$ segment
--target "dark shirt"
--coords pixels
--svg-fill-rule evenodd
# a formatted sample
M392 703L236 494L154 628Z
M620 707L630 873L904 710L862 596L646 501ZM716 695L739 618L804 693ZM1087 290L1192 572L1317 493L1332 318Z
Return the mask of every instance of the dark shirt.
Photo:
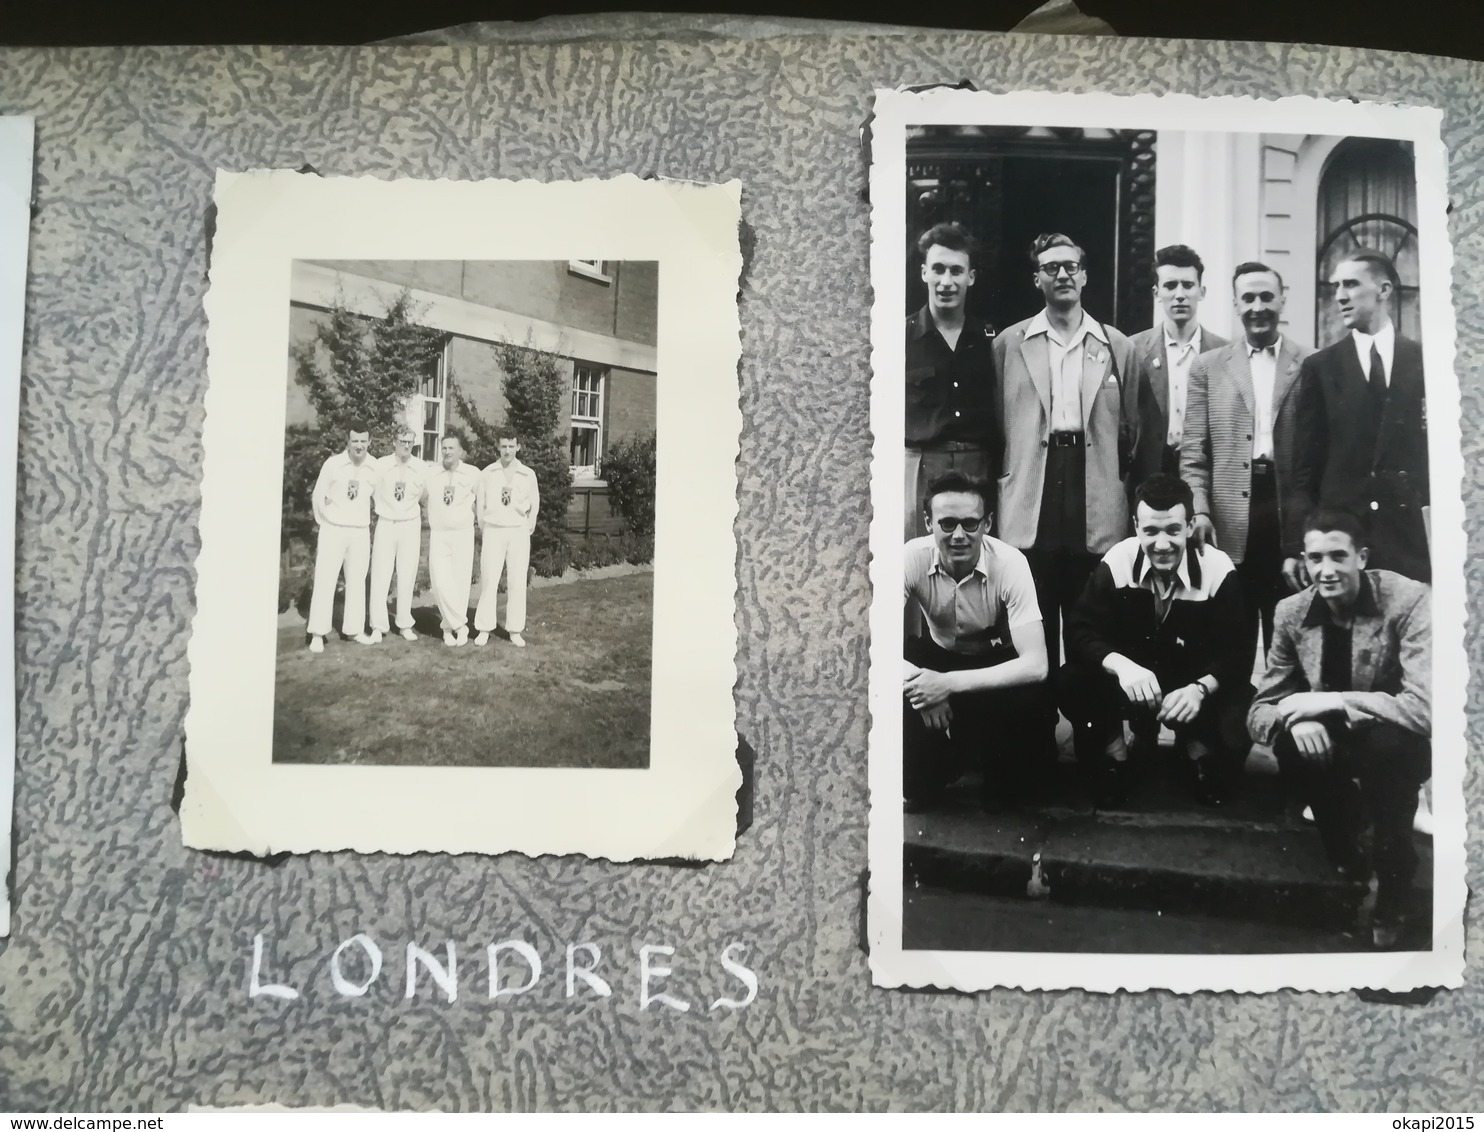
M959 441L989 446L996 430L996 381L992 346L995 330L983 321L967 315L955 349L950 350L925 307L906 321L906 444L916 448L930 448L947 441Z
M1353 653L1353 626L1341 626L1335 623L1328 603L1316 594L1306 620L1306 624L1319 627L1321 631L1320 687L1318 691L1353 691L1352 657ZM1379 616L1379 611L1374 590L1368 576L1363 572L1353 612L1354 616Z

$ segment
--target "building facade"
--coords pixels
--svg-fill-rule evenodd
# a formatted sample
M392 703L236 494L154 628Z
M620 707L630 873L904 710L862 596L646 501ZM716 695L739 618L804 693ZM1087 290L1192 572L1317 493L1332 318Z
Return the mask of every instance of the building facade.
M507 408L496 344L528 346L556 357L570 388L560 425L568 437L575 484L599 488L602 457L618 440L656 432L656 407L658 263L642 261L330 261L296 260L292 267L287 424L314 424L314 410L293 376L292 350L312 342L329 309L338 302L368 317L381 317L404 289L409 290L418 322L445 334L442 352L420 381L418 390L407 406L408 421L420 438L421 454L434 459L443 436L460 425L452 395L454 383L485 421L503 422Z

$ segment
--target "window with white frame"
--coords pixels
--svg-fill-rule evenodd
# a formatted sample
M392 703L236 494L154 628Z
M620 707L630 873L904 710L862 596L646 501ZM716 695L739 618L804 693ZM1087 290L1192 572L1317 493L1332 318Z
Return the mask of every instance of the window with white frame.
M597 260L578 260L574 259L568 261L568 269L570 273L580 275L606 284L611 282L612 278L611 274L608 270L609 261Z
M421 459L435 462L441 457L440 447L446 431L447 376L449 343L445 342L442 349L433 357L421 376L418 389L422 418L420 426Z
M572 386L570 462L574 476L597 477L602 450L602 404L607 373L605 368L579 361L574 367Z

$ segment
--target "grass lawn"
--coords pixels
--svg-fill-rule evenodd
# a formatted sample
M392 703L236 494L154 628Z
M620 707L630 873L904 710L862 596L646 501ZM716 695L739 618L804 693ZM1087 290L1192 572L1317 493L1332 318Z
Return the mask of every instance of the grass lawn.
M279 630L274 723L274 762L323 764L514 767L646 768L649 757L653 574L642 573L530 590L525 649L516 649L500 630L482 649L471 643L459 649L443 645L436 607L414 608L420 640L410 643L393 634L376 646L363 646L331 634L322 654L310 654L302 625Z

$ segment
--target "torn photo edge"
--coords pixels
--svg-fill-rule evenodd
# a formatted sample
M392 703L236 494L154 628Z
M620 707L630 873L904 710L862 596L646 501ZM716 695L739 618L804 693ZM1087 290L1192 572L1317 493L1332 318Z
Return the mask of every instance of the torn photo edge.
M1266 992L1282 988L1318 991L1460 986L1464 960L1462 915L1465 901L1464 708L1468 669L1464 646L1464 510L1461 498L1460 397L1455 367L1452 250L1448 235L1447 157L1441 136L1442 113L1436 109L1291 98L1081 95L1038 92L1002 94L938 89L920 93L892 90L876 91L870 176L873 289L871 424L873 429L869 779L870 783L868 938L873 982L881 987L977 990L993 988ZM902 647L904 635L900 590L904 556L900 522L906 500L902 472L905 276L907 264L906 140L909 127L932 124L1334 135L1406 139L1414 145L1430 467L1434 626L1433 751L1433 917L1431 951L1309 954L1121 954L908 950L903 947Z
M613 859L727 859L734 850L738 772L734 705L736 460L741 430L738 378L741 183L703 185L623 177L569 182L385 180L260 170L217 173L217 219L207 297L208 365L197 608L189 649L191 703L186 719L187 775L180 819L187 847L259 854L318 851L574 854ZM650 766L644 770L285 765L272 762L282 449L284 444L291 267L294 260L575 260L591 257L659 262L656 414L658 436Z

